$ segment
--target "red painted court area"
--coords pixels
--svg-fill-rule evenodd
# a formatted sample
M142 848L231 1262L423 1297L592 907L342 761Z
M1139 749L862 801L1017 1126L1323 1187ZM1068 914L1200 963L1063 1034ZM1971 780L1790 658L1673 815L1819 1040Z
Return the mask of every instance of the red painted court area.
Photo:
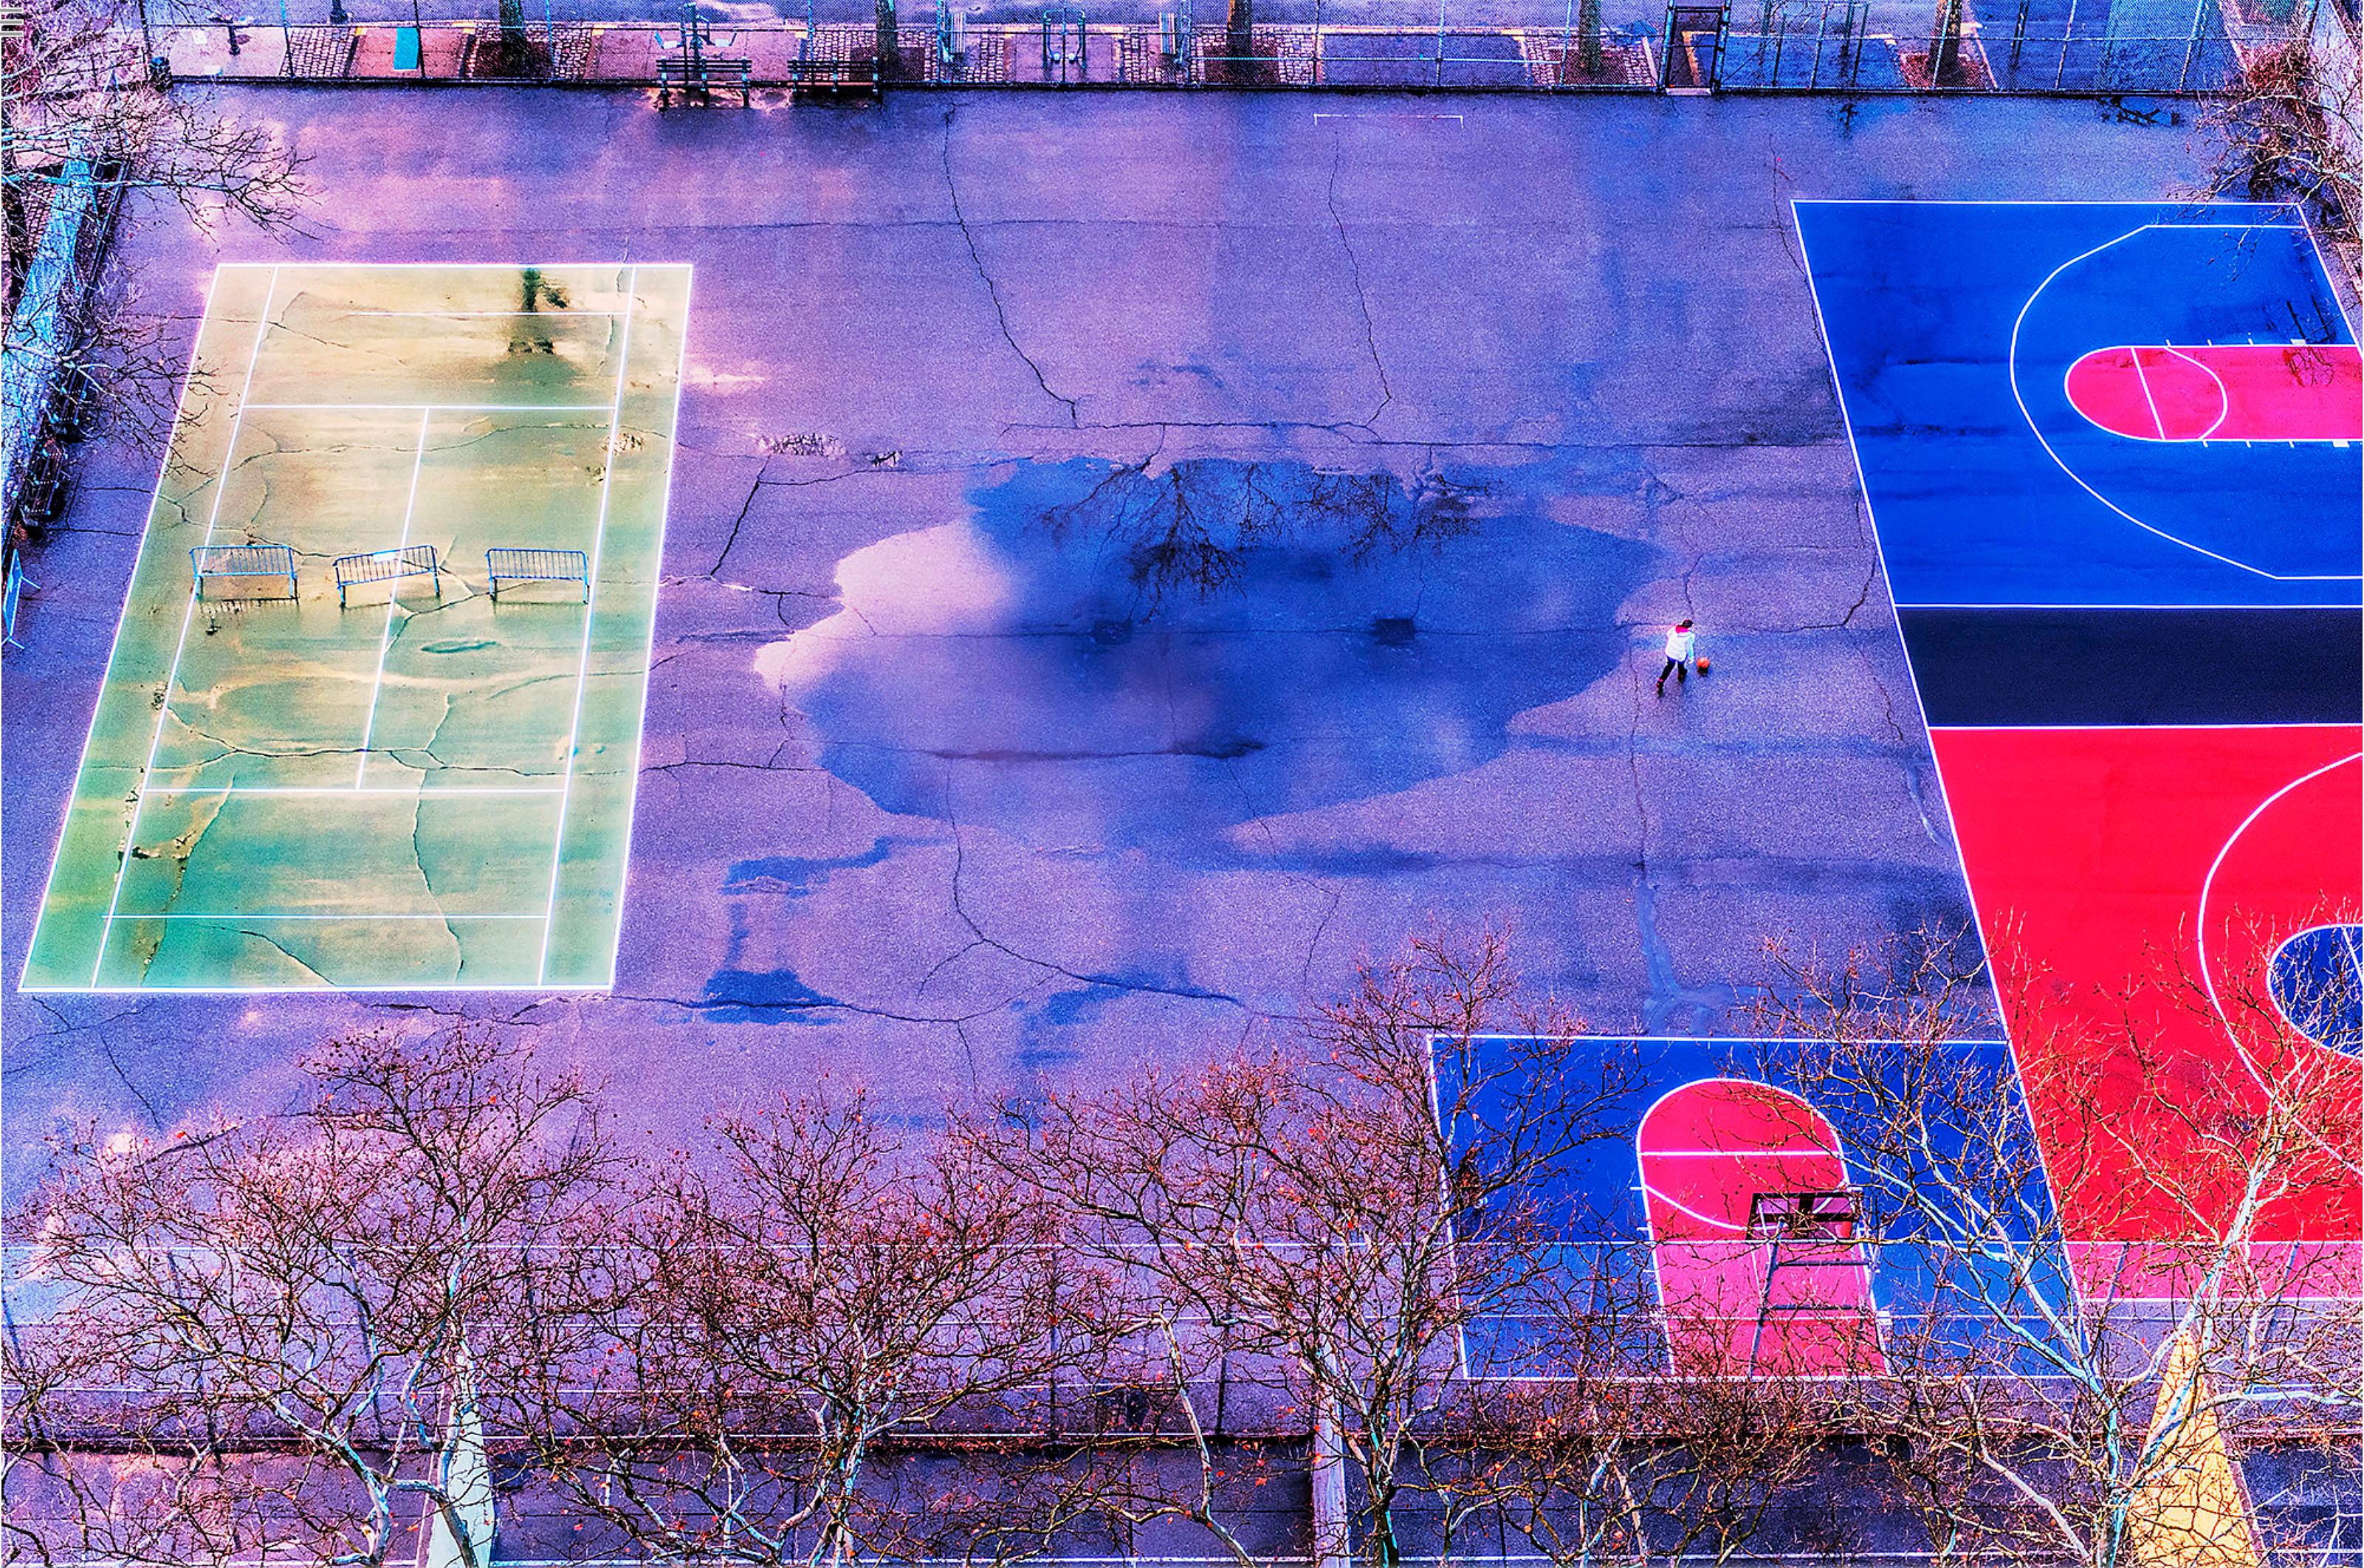
M2073 362L2066 377L2067 395L2078 411L2101 428L2130 439L2156 441L2346 441L2364 438L2364 357L2354 345L2298 343L2181 346L2116 346L2092 350Z
M1721 1078L1691 1083L1665 1095L1645 1115L1637 1133L1637 1156L1673 1363L1678 1370L1702 1374L1777 1371L1809 1375L1864 1374L1883 1371L1867 1250L1856 1238L1854 1213L1831 1211L1819 1201L1850 1186L1842 1150L1831 1123L1798 1095L1763 1083Z
M1974 898L2003 990L2009 1023L2070 1234L2084 1238L2074 1262L2087 1288L2155 1295L2137 1245L2211 1228L2236 1198L2237 1172L2193 1128L2212 1109L2258 1104L2295 1052L2318 1053L2346 1096L2332 1111L2335 1143L2356 1147L2359 1062L2286 1029L2268 1029L2267 970L2278 947L2295 933L2333 921L2354 921L2364 904L2364 728L2333 726L1932 730ZM2286 1293L2356 1295L2364 1207L2352 1178L2312 1184L2274 1200L2258 1227L2254 1262ZM2130 1125L2129 1105L2153 1105L2148 1126ZM2141 1079L2167 1095L2133 1093Z

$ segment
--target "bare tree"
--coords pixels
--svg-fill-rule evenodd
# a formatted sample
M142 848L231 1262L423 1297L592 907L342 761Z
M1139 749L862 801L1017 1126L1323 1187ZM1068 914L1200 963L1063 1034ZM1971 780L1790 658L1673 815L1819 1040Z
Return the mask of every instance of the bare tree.
M866 1095L859 1091L787 1098L765 1113L719 1118L715 1147L655 1170L608 1262L585 1276L569 1310L597 1322L602 1350L573 1365L546 1362L541 1463L562 1495L622 1539L659 1558L764 1564L922 1556L956 1539L988 1557L1036 1551L1063 1518L1003 1455L1043 1433L1058 1371L1090 1346L1079 1338L1092 1281L1065 1273L1040 1205L938 1131L897 1131L874 1115ZM968 1459L966 1468L915 1481L911 1456L922 1449Z
M217 95L172 89L157 58L158 39L142 0L31 0L15 7L0 35L0 82L7 103L8 134L0 139L0 204L4 204L8 311L6 344L11 406L19 428L10 446L11 470L25 462L26 417L51 397L100 395L141 435L153 435L168 422L182 366L179 340L141 305L129 284L92 286L108 225L139 221L173 204L202 228L232 218L274 228L291 221L302 198L296 157L267 118L240 117ZM44 289L72 284L55 311L14 309L28 279ZM70 246L49 220L60 210L77 214ZM33 268L46 237L54 253L45 272Z
M45 1505L14 1513L28 1546L72 1557L189 1564L277 1548L354 1566L388 1562L411 1530L440 1518L471 1567L487 1561L458 1431L476 1420L476 1375L496 1389L519 1380L520 1357L546 1345L550 1329L532 1321L538 1253L597 1235L614 1159L591 1088L574 1073L538 1073L520 1050L485 1034L456 1032L416 1040L378 1033L337 1041L310 1064L318 1092L292 1113L188 1126L162 1139L75 1140L10 1229L32 1243L26 1288L45 1304L33 1323L12 1323L6 1367L21 1405L12 1490Z
M2364 72L2355 25L2336 4L2309 6L2292 21L2291 35L2264 47L2243 49L2239 73L2203 103L2202 124L2216 151L2202 194L2248 200L2296 202L2345 262L2351 290L2358 284L2358 205L2364 202Z
M1157 1424L1198 1459L1191 1482L1104 1495L1103 1505L1125 1520L1188 1519L1237 1562L1257 1560L1218 1485L1233 1435L1308 1434L1322 1556L1399 1562L1415 1529L1444 1541L1496 1502L1470 1425L1482 1400L1464 1364L1465 1341L1500 1347L1558 1280L1566 1244L1585 1227L1553 1184L1560 1161L1613 1129L1612 1111L1630 1084L1630 1053L1589 1040L1564 1008L1522 1000L1504 936L1488 929L1463 942L1433 935L1399 960L1364 965L1350 996L1322 1009L1290 1047L1241 1050L1197 1072L1155 1071L1101 1092L1051 1091L969 1130L987 1157L1068 1215L1070 1248L1098 1262L1120 1286L1101 1337L1117 1351L1106 1377L1150 1395Z
M2354 1204L2357 1113L2355 1064L2300 1036L2270 996L2261 963L2204 977L2176 958L2104 997L2058 984L2006 945L1998 957L2015 1059L1971 1043L1991 1030L1984 967L1970 939L1942 933L1826 963L1773 948L1778 982L1756 1006L1806 1095L1833 1117L1878 1225L1885 1279L1907 1282L1912 1299L1888 1302L1884 1380L1866 1392L1861 1426L1891 1436L1896 1484L1941 1552L2047 1556L2107 1568L2134 1562L2250 1562L2262 1543L2243 1503L2236 1456L2242 1438L2354 1430L2358 1326L2336 1297L2340 1249L2273 1246L2276 1218L2322 1198ZM2017 1091L2020 1080L2041 1086L2039 1129ZM2230 1037L2235 1061L2192 1045Z

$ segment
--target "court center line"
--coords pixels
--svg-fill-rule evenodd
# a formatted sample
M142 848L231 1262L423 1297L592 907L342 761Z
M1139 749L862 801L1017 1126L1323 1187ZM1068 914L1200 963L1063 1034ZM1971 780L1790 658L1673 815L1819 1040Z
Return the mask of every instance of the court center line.
M383 679L395 628L400 578L390 582L388 602L378 651L372 692L360 746L360 754L353 789L358 792L364 784L374 724L374 713L382 693ZM397 555L407 548L432 411L421 410L416 450L396 549Z
M133 817L124 843L100 940L93 961L91 984L96 986L137 840L150 780L161 745L162 735L171 715L171 699L198 596L200 585L193 579L173 658L162 690L155 728L135 795ZM269 329L279 272L275 264L271 270L245 374L216 487L201 547L211 544L223 498L236 465L238 444L260 350Z
M561 872L587 678L588 661L612 491L612 477L620 431L621 405L629 373L630 340L637 300L637 267L626 272L627 303L619 341L619 368L613 394L597 525L590 559L576 684L558 819L554 836L543 939L537 972L537 982L545 982Z

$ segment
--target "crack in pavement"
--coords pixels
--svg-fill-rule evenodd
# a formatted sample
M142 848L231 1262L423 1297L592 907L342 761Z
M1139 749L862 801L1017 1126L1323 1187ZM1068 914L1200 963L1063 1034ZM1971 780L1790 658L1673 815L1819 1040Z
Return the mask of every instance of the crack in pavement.
M1019 343L1012 331L998 290L984 262L974 234L965 216L953 171L952 153L952 130L956 110L948 109L943 113L942 168L956 225L962 236L978 277L989 295L1000 331L1012 351L1025 363L1044 395L1065 407L1071 428L1081 428L1077 400L1065 396L1051 388L1040 365Z
M1944 840L1936 829L1927 798L1923 757L1928 753L1897 719L1892 690L1881 676L1868 650L1858 650L1858 656L1862 659L1874 685L1882 697L1885 717L1905 759L1907 793L1914 805L1930 841L1942 847Z
M965 841L953 797L951 769L947 766L943 793L945 819L952 832L953 861L950 889L953 911L978 942L1018 962L1064 976L1080 984L1198 1001L1220 1002L1252 1015L1256 1011L1241 998L1227 994L1187 987L1160 985L1078 972L1056 962L1020 951L986 931L965 906L961 883L965 867Z
M1327 186L1327 205L1337 236L1346 258L1366 346L1382 394L1381 399L1361 424L1366 428L1375 426L1377 418L1393 403L1392 387L1377 343L1375 327L1360 270L1358 258L1337 203L1337 183L1344 158L1344 134L1334 133L1333 159Z
M71 1023L59 1007L39 995L19 993L49 1017L53 1027L47 1032L55 1038L98 1030L98 1051L112 1072L146 1114L151 1126L162 1129L166 1121L155 1104L130 1076L116 1054L108 1031L117 1024L140 1011L135 1004L86 1024Z

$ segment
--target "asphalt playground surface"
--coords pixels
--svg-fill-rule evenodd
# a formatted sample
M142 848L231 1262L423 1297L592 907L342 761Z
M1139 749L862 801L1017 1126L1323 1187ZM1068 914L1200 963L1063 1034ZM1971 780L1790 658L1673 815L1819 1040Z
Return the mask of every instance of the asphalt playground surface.
M609 995L25 995L17 980L157 474L154 450L94 441L69 528L44 550L23 653L7 660L0 913L7 1179L21 1183L52 1129L167 1127L194 1107L274 1103L307 1047L355 1027L497 1018L607 1076L659 1137L731 1100L834 1076L919 1117L953 1096L1190 1057L1276 1029L1434 919L1508 923L1527 972L1607 1031L1722 1035L1768 935L1830 949L1971 914L1789 217L1793 197L2163 198L2196 178L2186 128L2122 124L2090 104L1384 98L898 95L878 109L655 115L637 95L244 91L240 106L284 124L318 195L299 236L195 232L173 214L135 228L120 259L191 336L217 261L689 262L687 362L615 986ZM1238 517L1261 506L1308 523L1214 585L1145 580L1128 564L1176 514ZM1652 696L1666 623L1692 614L1715 673Z

